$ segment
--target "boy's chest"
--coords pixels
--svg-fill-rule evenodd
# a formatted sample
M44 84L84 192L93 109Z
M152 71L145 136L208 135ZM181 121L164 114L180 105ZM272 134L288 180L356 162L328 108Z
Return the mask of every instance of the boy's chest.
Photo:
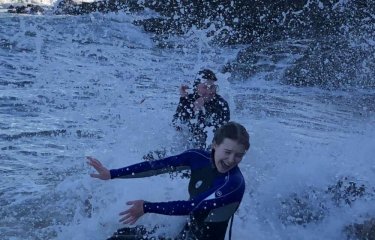
M210 166L206 166L208 167L197 169L195 169L191 171L191 178L189 184L189 193L191 198L196 196L214 187L215 183L216 183L221 180L220 179L218 175L218 172Z

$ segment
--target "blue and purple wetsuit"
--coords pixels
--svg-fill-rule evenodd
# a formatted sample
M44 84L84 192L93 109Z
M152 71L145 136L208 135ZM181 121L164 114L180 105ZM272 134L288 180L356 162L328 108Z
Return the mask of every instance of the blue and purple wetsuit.
M181 233L176 239L222 240L224 240L228 222L239 206L243 196L245 188L245 181L240 170L237 166L226 173L218 172L213 161L212 154L203 150L192 149L175 156L168 157L160 160L142 162L123 168L110 170L111 178L136 178L153 176L174 171L189 169L191 173L188 191L190 196L188 200L184 200L164 202L144 202L144 212L168 215L185 215L190 216L190 220Z

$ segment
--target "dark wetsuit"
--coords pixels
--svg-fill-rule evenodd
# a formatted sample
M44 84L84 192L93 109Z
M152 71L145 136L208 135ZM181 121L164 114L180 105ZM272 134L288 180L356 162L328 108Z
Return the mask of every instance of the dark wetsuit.
M189 221L179 235L173 238L162 238L160 239L217 240L224 240L229 219L236 211L242 199L245 188L245 182L242 174L238 166L225 173L219 173L213 163L210 153L202 150L194 149L185 152L179 155L169 157L159 160L144 162L119 169L110 170L111 178L137 178L157 175L162 173L184 169L190 169L191 173L191 178L189 184L189 192L190 196L188 200L173 201L167 202L144 202L144 213L154 213L168 215L186 215L190 216ZM134 238L124 238L120 237L116 238L116 234L110 239L154 239L152 238L145 238L144 232L139 236L134 235Z
M192 136L189 140L194 148L205 149L206 147L207 131L206 127L213 127L213 131L214 131L221 126L226 123L230 120L230 112L228 104L220 95L216 94L212 100L208 102L204 103L204 109L197 112L193 110L194 106L194 102L200 97L196 94L190 94L185 97L181 97L175 113L173 117L172 123L177 127L179 123L187 124L189 130L192 134Z

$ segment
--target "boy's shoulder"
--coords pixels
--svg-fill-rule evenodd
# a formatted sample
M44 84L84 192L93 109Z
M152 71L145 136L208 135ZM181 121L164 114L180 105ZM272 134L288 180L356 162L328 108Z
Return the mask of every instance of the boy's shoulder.
M216 101L219 103L224 104L228 104L228 103L221 95L217 94L216 95Z
M199 157L206 158L210 159L210 152L206 151L207 150L197 149L190 149L185 151L186 154L189 154L193 156Z
M244 182L244 177L239 167L237 165L236 167L230 170L230 181L237 182L237 183L240 182Z

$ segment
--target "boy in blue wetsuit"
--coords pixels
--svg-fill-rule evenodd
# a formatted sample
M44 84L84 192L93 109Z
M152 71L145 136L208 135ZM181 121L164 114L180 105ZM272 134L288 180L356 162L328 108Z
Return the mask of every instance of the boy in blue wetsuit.
M196 149L188 150L178 155L169 157L159 160L143 162L122 168L109 170L93 157L88 157L88 164L95 168L98 173L90 174L92 177L107 180L117 178L132 178L152 176L181 169L190 169L191 175L188 189L190 196L188 200L182 200L166 202L150 202L142 200L137 200L128 202L131 207L127 210L119 214L123 217L119 220L125 224L134 224L144 213L152 213L168 215L185 215L190 217L188 222L178 236L166 238L159 238L151 237L152 232L141 226L133 228L126 228L118 230L110 239L131 239L135 240L148 239L203 240L224 240L229 220L238 208L241 202L245 189L245 182L242 173L237 165L241 162L246 152L250 148L249 135L243 126L234 122L229 122L218 129L215 133L212 143L212 152Z

